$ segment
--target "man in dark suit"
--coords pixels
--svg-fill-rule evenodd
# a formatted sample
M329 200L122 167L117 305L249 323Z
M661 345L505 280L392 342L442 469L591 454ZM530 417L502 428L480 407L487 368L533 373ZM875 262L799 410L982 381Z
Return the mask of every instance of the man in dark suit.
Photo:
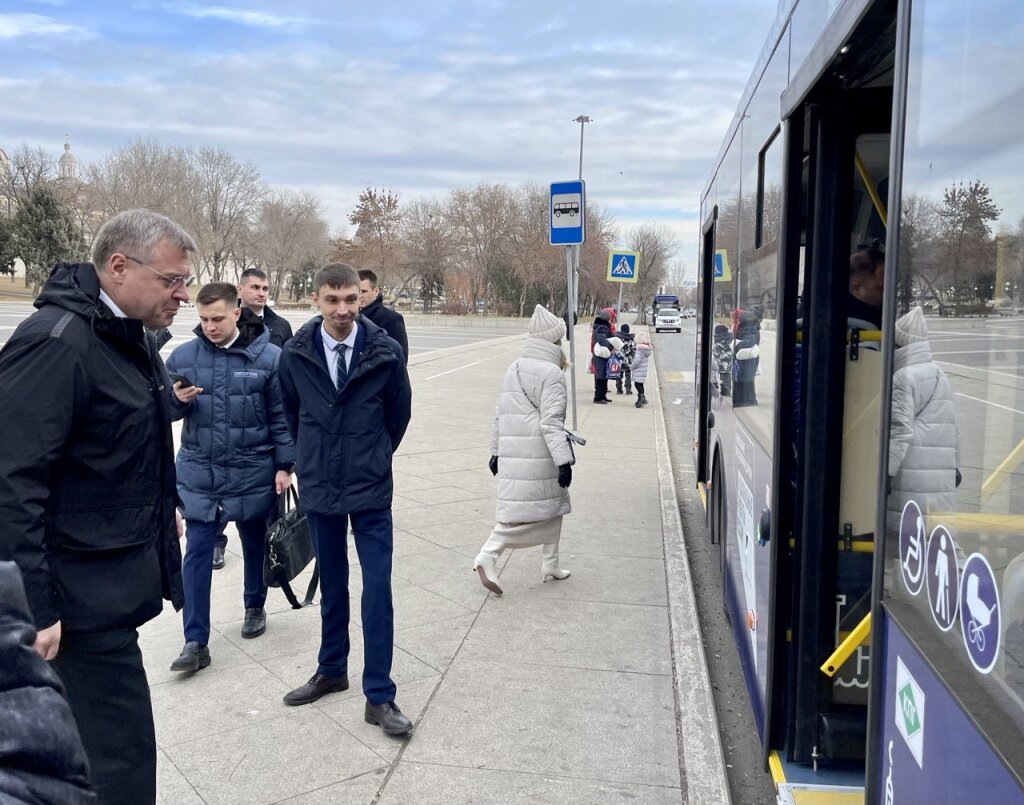
M286 705L308 705L329 692L348 689L349 613L347 534L350 520L362 573L361 617L364 643L363 691L366 698L365 720L394 735L410 732L412 725L395 704L396 687L391 678L394 627L391 582L393 535L391 504L393 490L392 457L406 431L411 414L411 389L400 346L374 323L359 315L359 277L351 266L333 262L315 274L313 299L322 313L302 327L282 352L278 373L289 428L296 444L298 482L320 571L322 632L318 669L308 682L284 696Z
M269 297L269 286L267 274L258 268L250 268L243 271L238 288L241 306L249 309L259 317L270 331L270 343L281 348L293 335L291 326L288 320L278 314L267 304Z
M408 340L403 316L397 312L384 306L378 286L378 277L374 271L367 269L358 270L359 284L359 294L360 314L381 328L401 346L404 358L404 364L408 364L409 353Z

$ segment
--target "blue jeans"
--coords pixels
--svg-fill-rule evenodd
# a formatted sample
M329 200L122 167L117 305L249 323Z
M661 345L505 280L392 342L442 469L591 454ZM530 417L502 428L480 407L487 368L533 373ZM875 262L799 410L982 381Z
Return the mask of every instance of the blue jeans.
M212 522L188 520L186 535L187 544L183 562L184 604L184 632L186 642L195 641L202 645L208 645L210 629L210 598L212 575L212 560L214 545L221 524L219 519ZM267 587L263 580L263 568L267 517L235 522L243 549L244 571L244 589L243 598L245 608L263 608L267 595Z
M395 700L396 687L390 676L393 657L394 622L391 583L393 540L392 512L390 508L336 516L307 513L313 545L320 568L322 630L318 672L330 676L338 677L346 673L350 645L348 631L350 616L347 546L348 521L351 517L354 540L362 571L363 589L361 601L361 614L364 644L364 667L362 681L364 695L371 704L381 704Z

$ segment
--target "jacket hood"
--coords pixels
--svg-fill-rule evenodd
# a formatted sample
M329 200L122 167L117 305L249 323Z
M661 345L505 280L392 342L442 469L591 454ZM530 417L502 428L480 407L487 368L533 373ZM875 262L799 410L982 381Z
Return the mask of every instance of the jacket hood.
M48 304L54 304L88 318L105 313L99 302L100 283L94 265L90 263L67 264L58 262L54 267L41 292L34 302L36 309Z
M920 306L916 306L897 320L895 326L895 342L897 347L902 347L912 343L923 342L927 341L927 328L924 317L923 310Z
M238 323L239 337L229 349L243 352L249 357L256 357L269 342L270 336L269 330L264 324L263 320L247 308L243 308ZM208 339L199 323L193 331L205 345L212 349L221 348Z
M562 359L563 353L560 345L544 339L528 337L524 346L521 355L524 358L541 360L550 362L560 367Z
M933 359L929 344L926 340L921 342L914 342L898 348L894 351L894 362L893 367L894 371L912 365L926 363L930 363Z

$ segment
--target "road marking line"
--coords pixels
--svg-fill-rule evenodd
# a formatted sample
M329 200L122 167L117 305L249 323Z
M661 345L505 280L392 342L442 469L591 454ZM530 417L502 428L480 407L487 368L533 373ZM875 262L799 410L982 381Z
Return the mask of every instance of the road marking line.
M433 375L423 380L427 381L471 367L489 360L489 358L485 358L450 370Z
M1009 407L1004 405L980 398L958 392L955 392L956 396L960 396L965 398L985 404L1020 415L1024 415L1024 411Z

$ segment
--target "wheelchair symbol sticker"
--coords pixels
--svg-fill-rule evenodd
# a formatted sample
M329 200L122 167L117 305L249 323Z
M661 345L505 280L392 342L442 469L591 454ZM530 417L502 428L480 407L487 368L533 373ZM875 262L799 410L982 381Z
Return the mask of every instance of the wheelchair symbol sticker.
M963 568L960 584L960 599L961 625L965 648L973 665L980 673L989 674L994 667L999 653L1001 638L1001 621L999 595L993 570L984 556L974 552L968 558Z
M940 525L934 529L928 540L926 555L926 580L928 601L933 618L940 629L945 632L952 628L956 619L958 607L958 584L956 554L956 547L952 536L946 528Z
M924 520L919 506L911 499L904 506L900 523L899 548L901 575L910 595L917 595L921 590L925 581L926 560Z

